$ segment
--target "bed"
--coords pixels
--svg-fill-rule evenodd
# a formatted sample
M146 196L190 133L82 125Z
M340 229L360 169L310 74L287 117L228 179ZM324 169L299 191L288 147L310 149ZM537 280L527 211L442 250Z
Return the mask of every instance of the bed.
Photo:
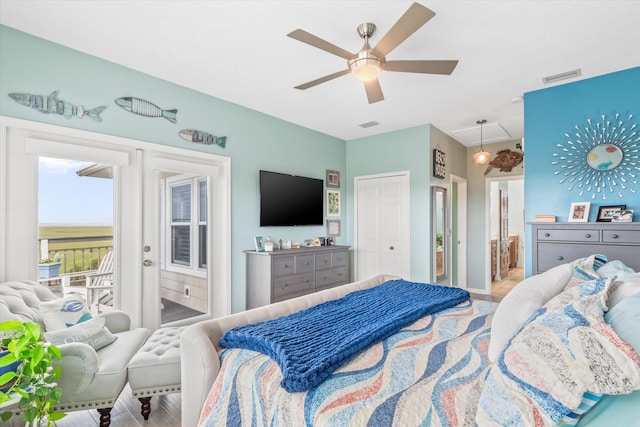
M254 425L288 426L293 425L333 426L338 425L482 425L555 425L560 423L584 425L639 425L635 411L640 400L640 307L640 275L619 262L608 262L604 257L592 256L557 267L523 281L496 307L491 302L469 299L457 301L450 307L413 319L332 367L329 375L301 390L287 391L285 386L289 371L284 362L261 347L223 348L219 342L235 344L227 338L254 332L253 326L316 309L361 292L371 292L400 282L394 277L382 276L191 326L184 331L181 339L183 396L183 426Z

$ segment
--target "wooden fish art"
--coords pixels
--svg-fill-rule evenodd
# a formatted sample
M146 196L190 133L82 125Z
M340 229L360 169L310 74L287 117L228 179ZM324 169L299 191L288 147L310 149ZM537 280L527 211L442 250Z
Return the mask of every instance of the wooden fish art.
M488 166L484 173L486 175L495 167L500 168L500 172L508 172L512 171L512 168L520 164L523 160L523 153L521 152L513 151L509 149L505 149L497 152L497 156L489 162Z
M184 139L190 142L203 144L206 145L217 145L225 149L226 141L226 136L221 137L217 137L206 132L201 131L192 129L184 129L179 132L179 135Z
M135 114L147 117L163 117L173 123L177 122L176 116L177 112L177 109L165 110L150 102L136 97L123 97L115 100L116 104L125 110Z
M20 104L31 107L45 114L55 114L62 115L68 119L74 116L81 118L86 116L91 118L96 121L101 122L100 114L106 107L102 106L87 110L82 106L76 106L66 101L57 99L57 90L48 95L36 95L25 93L9 93L9 97Z

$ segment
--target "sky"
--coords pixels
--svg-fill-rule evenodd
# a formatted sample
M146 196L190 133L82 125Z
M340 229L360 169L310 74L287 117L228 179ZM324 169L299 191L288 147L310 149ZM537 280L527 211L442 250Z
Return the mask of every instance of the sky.
M41 157L39 167L38 206L39 224L106 225L111 225L113 221L113 180L109 179L89 177L79 177L75 172L85 167L91 165L91 163L70 160Z

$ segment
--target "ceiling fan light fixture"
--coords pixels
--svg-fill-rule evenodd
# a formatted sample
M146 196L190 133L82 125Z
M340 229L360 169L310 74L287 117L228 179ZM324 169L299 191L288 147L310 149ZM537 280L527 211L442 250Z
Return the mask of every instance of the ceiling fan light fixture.
M350 73L357 79L364 82L370 81L378 78L384 66L384 61L367 51L361 51L356 58L348 61Z

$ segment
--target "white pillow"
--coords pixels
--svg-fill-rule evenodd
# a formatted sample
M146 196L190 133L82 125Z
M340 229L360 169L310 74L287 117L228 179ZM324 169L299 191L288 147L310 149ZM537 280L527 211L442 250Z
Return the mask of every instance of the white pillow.
M614 276L618 279L622 279L635 273L633 269L627 266L621 261L617 260L612 261L608 262L597 270L598 277L614 277Z
M635 274L626 276L621 280L616 280L613 286L613 290L608 298L607 303L608 308L610 309L626 298L640 292L640 272Z
M43 302L40 306L40 312L46 331L53 331L67 328L92 318L90 313L81 297L77 295L73 295L64 298Z
M494 314L491 327L491 335L488 350L489 361L495 361L510 339L531 315L555 296L560 293L569 282L573 275L575 263L568 263L560 265L540 274L529 277L518 284L509 292L498 306Z
M76 342L81 342L89 345L97 351L98 350L110 344L118 338L114 335L105 327L105 317L97 317L67 328L56 331L44 333L45 339L53 345L58 345Z

